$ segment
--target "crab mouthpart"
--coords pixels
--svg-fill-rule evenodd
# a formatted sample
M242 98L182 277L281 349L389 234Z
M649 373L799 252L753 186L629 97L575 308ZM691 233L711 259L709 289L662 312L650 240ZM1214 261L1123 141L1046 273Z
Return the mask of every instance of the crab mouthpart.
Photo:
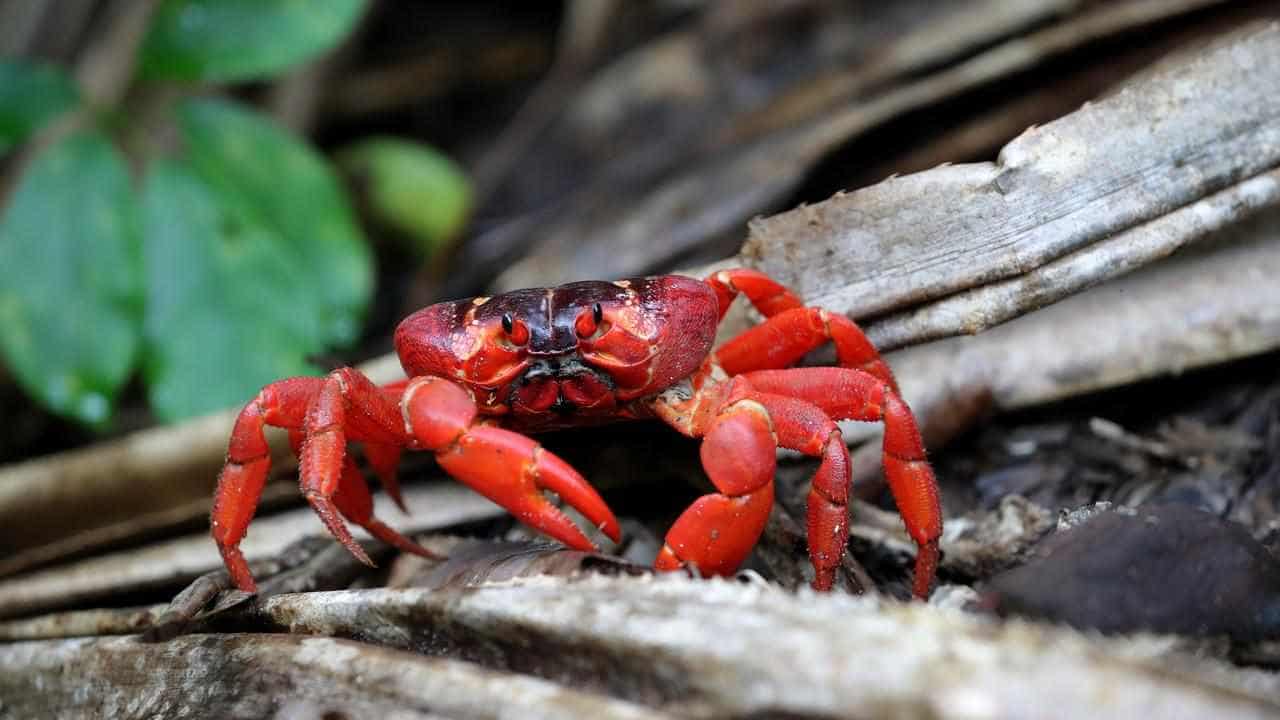
M512 405L518 412L570 414L599 405L611 397L612 385L607 378L583 364L575 357L566 358L541 359L533 362L517 380L512 395Z

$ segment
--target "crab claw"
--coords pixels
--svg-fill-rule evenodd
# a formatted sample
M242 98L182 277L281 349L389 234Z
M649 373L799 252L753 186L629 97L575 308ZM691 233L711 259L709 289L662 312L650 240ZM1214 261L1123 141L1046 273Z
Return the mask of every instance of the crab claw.
M486 424L477 424L477 409L469 393L451 382L433 377L422 377L408 383L403 395L402 407L409 429L419 447L435 451L437 462L447 473L506 509L523 522L573 548L588 551L597 548L568 517L546 499L543 490L555 492L615 542L620 539L619 523L597 492L569 465L526 436Z
M436 454L439 464L449 474L506 509L524 523L575 549L589 551L598 549L572 521L543 495L544 490L551 490L615 542L620 541L620 529L618 521L598 493L568 464L526 436L492 426L478 425L470 428L450 447Z

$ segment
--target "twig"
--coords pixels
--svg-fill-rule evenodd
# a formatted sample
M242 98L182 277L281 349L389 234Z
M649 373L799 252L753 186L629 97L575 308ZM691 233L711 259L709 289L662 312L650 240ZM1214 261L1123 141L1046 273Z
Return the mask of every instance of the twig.
M94 40L85 50L76 64L74 75L85 101L85 107L70 113L38 132L19 152L17 157L8 164L9 172L0 181L0 206L4 205L17 180L30 162L42 149L88 122L97 108L114 106L124 97L134 73L138 51L153 13L158 8L160 0L139 0L108 3L103 31L94 34Z
M75 74L86 99L91 103L109 107L123 98L133 79L139 48L150 25L152 16L160 4L160 0L127 0L108 4L108 21L101 32L95 33L96 41L86 49L77 64Z
M1109 441L1123 448L1144 453L1165 461L1176 462L1188 467L1195 467L1197 458L1184 458L1176 453L1165 443L1141 437L1128 431L1122 426L1114 422L1098 417L1089 419L1089 430L1098 437Z
M105 608L54 613L28 619L14 620L0 622L0 641L7 642L41 639L135 634L148 628L166 609L166 605L153 605L139 608Z
M47 16L51 15L53 8L49 5L35 6L19 1L0 1L0 57L24 57L32 54L33 46L39 35L39 31Z
M370 5L366 5L354 24L355 28L338 47L327 52L322 56L297 68L274 83L267 94L265 104L270 114L278 121L298 134L305 135L310 133L316 121L317 112L322 104L324 95L334 75L338 74L339 68L347 64L370 18Z

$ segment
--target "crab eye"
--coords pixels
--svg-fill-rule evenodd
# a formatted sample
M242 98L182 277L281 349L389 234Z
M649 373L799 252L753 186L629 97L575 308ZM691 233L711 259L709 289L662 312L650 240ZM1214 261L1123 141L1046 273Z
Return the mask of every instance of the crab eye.
M575 329L578 335L583 338L591 336L595 333L603 315L600 303L595 303L591 309L590 314L585 310L579 314L575 322Z
M513 318L510 313L504 313L501 319L503 329L511 342L517 345L524 345L529 339L529 332L527 327L523 321Z

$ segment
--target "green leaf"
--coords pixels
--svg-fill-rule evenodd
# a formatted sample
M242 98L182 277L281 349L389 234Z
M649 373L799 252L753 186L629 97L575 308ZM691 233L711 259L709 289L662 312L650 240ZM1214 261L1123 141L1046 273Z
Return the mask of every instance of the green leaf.
M172 160L156 162L149 170L143 190L144 243L147 288L145 376L151 405L162 419L175 420L246 402L260 386L284 377L316 373L304 357L321 349L315 337L299 331L297 316L314 312L310 285L279 236L225 204L222 197L186 163Z
M54 411L90 424L102 423L110 416L117 393L130 375L139 348L142 298L137 211L125 160L106 138L95 132L83 132L63 139L38 154L21 178L0 221L0 352L22 387Z
M79 104L79 94L74 82L57 67L10 59L0 59L0 157L45 124Z
M374 219L402 234L412 241L412 250L428 258L447 248L465 226L472 206L472 192L468 179L459 167L447 157L427 145L393 138L379 137L363 140L341 151L337 157L340 166L358 179L358 184L367 195L367 206Z
M372 290L372 259L332 169L322 157L262 116L227 101L190 100L178 109L186 144L186 158L155 163L146 176L143 207L147 281L146 352L144 371L152 406L161 418L173 420L243 403L262 385L284 377L317 372L305 358L355 338Z
M354 26L363 12L366 0L164 0L141 49L140 66L144 76L155 79L231 82L261 79L306 61L334 47Z
M218 100L191 100L179 107L180 122L186 138L188 158L196 173L212 188L226 212L254 241L270 242L289 258L291 267L307 290L299 305L288 310L299 336L314 338L316 347L347 344L356 339L373 287L372 257L339 181L326 160L269 120L236 104Z

